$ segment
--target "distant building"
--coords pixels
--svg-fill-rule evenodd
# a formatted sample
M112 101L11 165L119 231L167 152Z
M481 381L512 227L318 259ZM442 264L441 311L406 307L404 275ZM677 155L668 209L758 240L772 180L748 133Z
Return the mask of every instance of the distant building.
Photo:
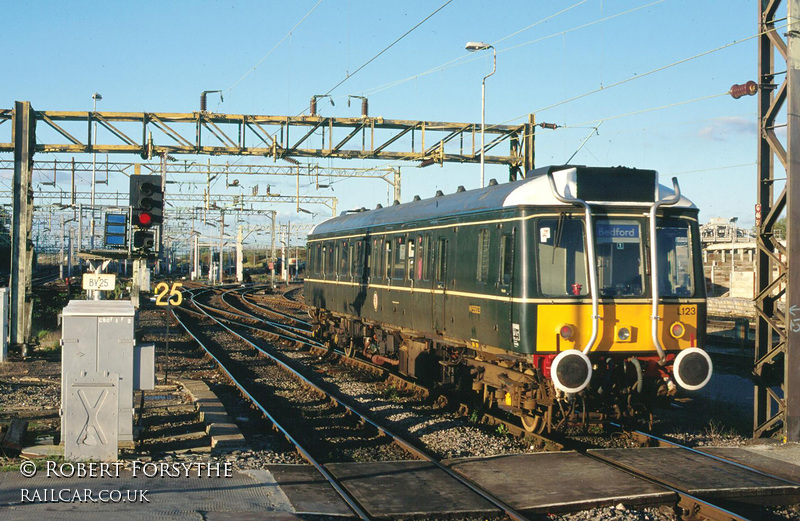
M738 227L736 223L738 219L736 217L729 219L718 217L710 219L708 223L700 226L701 243L720 243L743 242L755 242L755 237L751 230Z

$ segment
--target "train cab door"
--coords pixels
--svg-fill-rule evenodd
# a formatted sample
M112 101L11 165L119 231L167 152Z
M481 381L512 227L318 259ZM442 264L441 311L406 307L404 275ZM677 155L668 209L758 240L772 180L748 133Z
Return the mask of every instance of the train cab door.
M434 256L434 270L432 298L432 308L431 313L433 329L437 331L444 331L446 327L447 278L447 260L448 240L444 238L438 238L435 249Z

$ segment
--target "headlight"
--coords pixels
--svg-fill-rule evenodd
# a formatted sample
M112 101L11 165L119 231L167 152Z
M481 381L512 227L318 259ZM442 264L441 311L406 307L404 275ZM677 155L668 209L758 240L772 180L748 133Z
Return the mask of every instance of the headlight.
M618 327L616 334L617 340L621 342L629 342L631 339L631 330L627 327Z

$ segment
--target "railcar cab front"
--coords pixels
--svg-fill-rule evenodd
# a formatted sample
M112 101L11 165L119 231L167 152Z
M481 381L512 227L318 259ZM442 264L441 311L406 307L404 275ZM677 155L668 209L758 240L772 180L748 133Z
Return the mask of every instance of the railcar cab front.
M702 270L696 207L680 195L677 180L673 179L673 190L658 185L656 171L622 168L552 167L531 172L528 176L546 180L550 193L561 204L542 210L529 227L528 271L534 275L526 288L538 306L522 305L515 315L523 320L535 313L535 326L527 325L531 341L520 350L533 353L534 363L562 394L576 394L588 386L589 392L609 396L610 387L619 388L631 374L636 388L650 386L655 394L673 394L676 382L688 390L697 390L709 381L712 370L710 357L699 348L705 338L705 288ZM545 199L540 193L535 199Z

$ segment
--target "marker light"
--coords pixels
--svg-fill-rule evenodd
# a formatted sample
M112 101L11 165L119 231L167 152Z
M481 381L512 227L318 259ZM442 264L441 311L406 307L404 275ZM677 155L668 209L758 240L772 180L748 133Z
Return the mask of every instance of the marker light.
M562 324L558 329L558 333L562 339L567 340L572 340L574 337L574 328L569 324Z
M674 322L670 327L670 333L672 337L678 339L682 338L685 334L686 330L683 324L679 322Z

